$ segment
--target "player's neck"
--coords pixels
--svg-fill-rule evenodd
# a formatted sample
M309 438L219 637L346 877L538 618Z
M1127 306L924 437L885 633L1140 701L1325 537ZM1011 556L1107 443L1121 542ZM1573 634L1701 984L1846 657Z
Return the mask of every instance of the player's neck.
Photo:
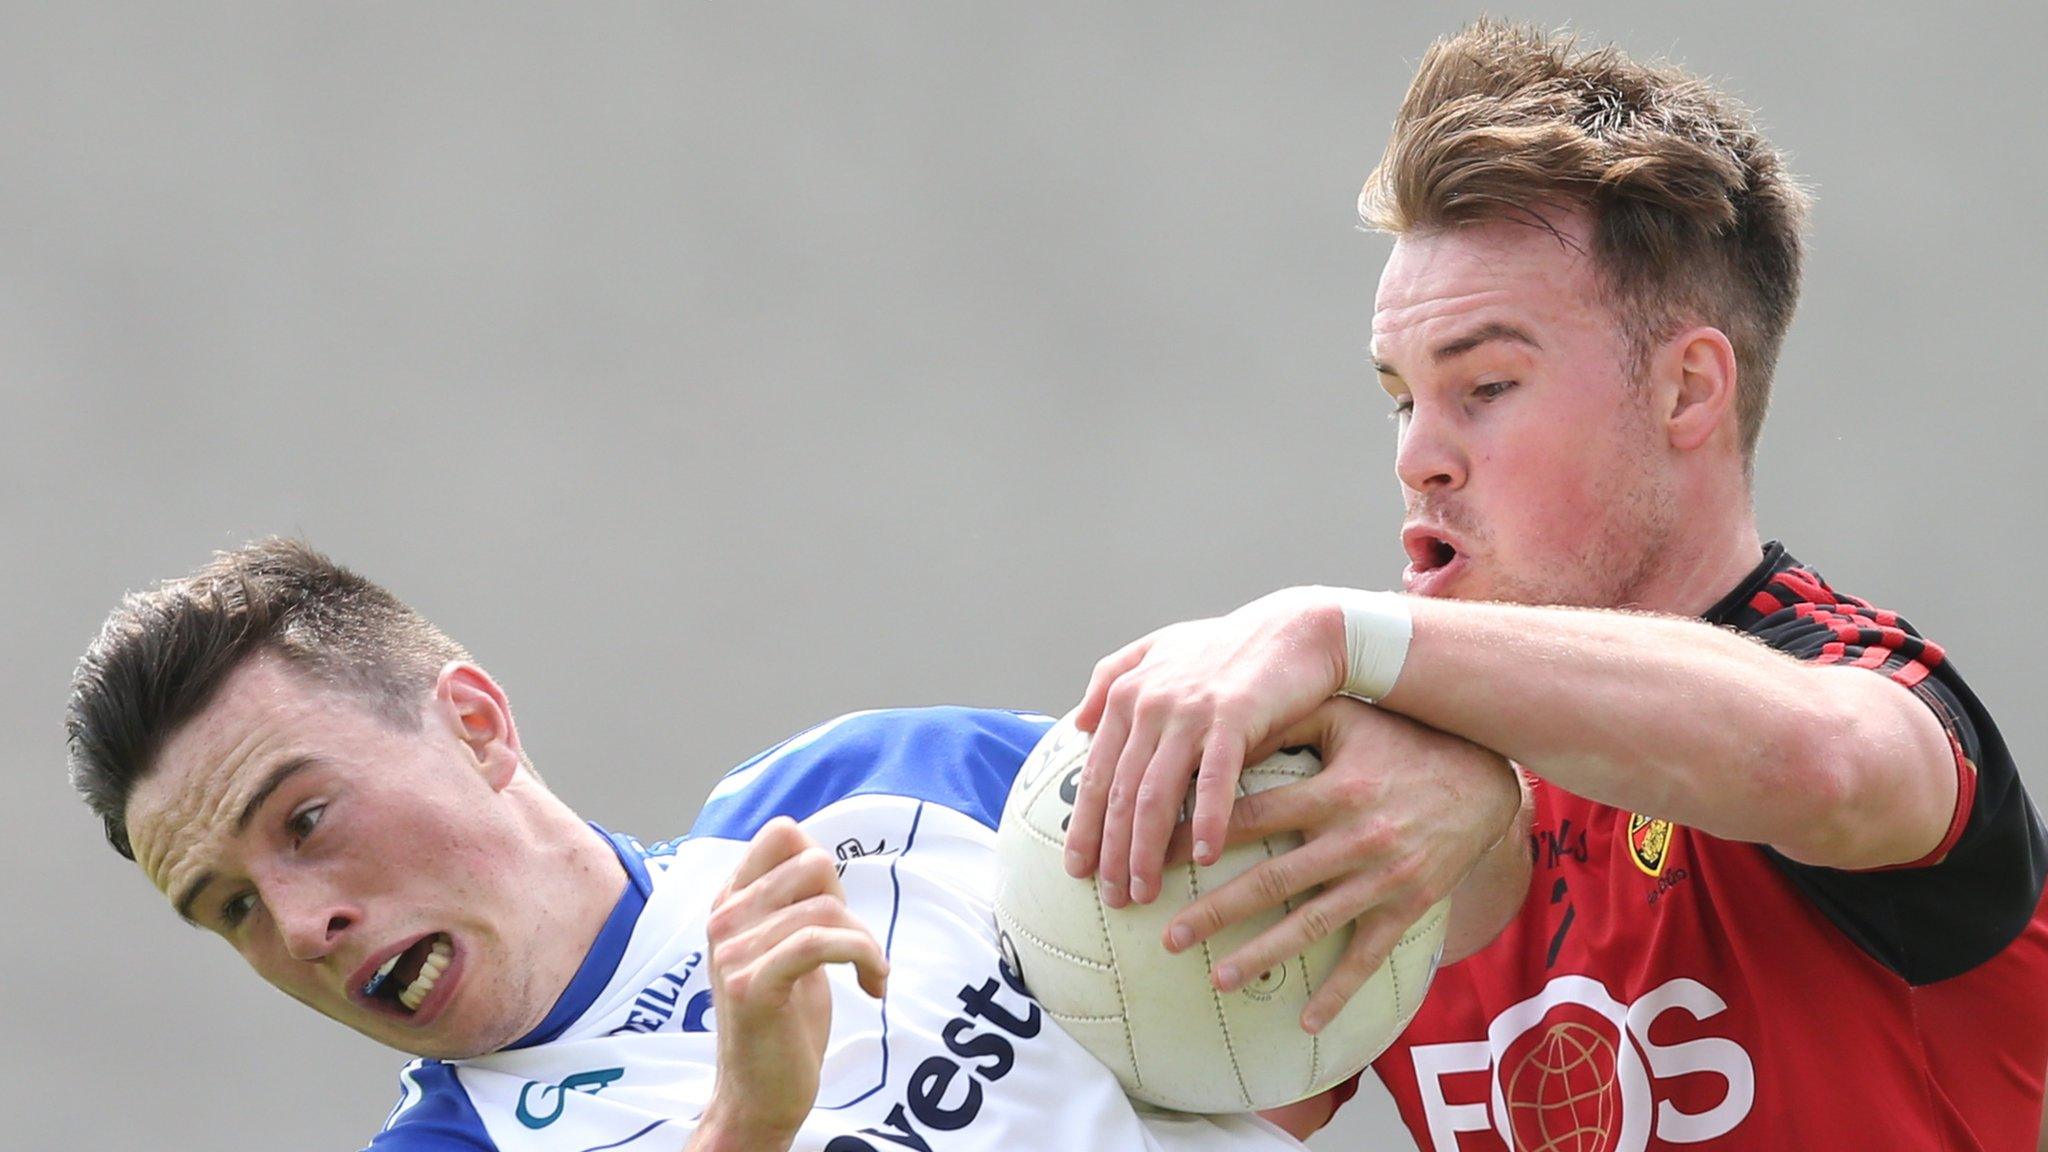
M518 1035L524 1035L539 1024L580 968L630 880L611 844L545 788L535 788L530 798L528 867L536 906L547 910L548 920L535 943L534 970L538 982L547 990L535 1019L526 1022Z
M1632 604L1646 610L1685 616L1700 616L1720 601L1753 571L1762 557L1762 544L1745 488L1740 498L1709 502L1701 513L1684 518L1679 532L1638 589Z

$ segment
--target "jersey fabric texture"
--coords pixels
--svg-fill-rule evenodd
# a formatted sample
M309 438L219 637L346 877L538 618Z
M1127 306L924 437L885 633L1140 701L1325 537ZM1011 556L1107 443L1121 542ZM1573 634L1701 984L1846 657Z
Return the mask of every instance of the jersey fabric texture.
M1531 1152L1641 1152L1645 1149L2034 1149L2048 1052L2048 919L2041 902L2048 841L1994 723L1943 653L1896 615L1839 593L1773 543L1753 575L1706 615L1707 621L1737 629L1801 660L1866 668L1915 692L1943 722L1952 742L1959 800L1947 837L1927 858L1901 867L1855 872L1802 865L1764 846L1726 840L1535 783L1531 889L1515 922L1485 950L1443 969L1412 1026L1374 1065L1420 1147L1428 1152L1509 1148Z
M1165 1152L1273 1152L1304 1147L1278 1128L1253 1116L1209 1118L1143 1112L1124 1096L1114 1076L1046 1016L1001 957L994 922L994 830L1015 774L1050 719L1006 712L944 708L850 714L795 737L733 770L717 785L688 836L650 846L605 832L631 879L580 969L543 1023L510 1048L471 1060L416 1060L401 1073L402 1098L371 1147L374 1151L459 1150L586 1152L685 1147L711 1091L715 1070L718 1020L710 989L704 924L712 901L758 830L776 815L789 815L838 857L849 906L883 945L891 966L888 996L879 1002L860 992L849 965L828 966L834 1013L816 1107L792 1147L799 1152L932 1152L1026 1148L1107 1148Z

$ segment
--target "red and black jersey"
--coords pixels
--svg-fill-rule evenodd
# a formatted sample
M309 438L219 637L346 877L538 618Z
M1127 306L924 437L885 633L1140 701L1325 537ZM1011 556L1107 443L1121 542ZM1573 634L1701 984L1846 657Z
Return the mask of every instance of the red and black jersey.
M1535 784L1531 889L1517 920L1483 951L1443 969L1412 1026L1374 1065L1424 1151L1637 1152L1647 1149L2034 1149L2048 1057L2048 838L1992 720L1941 651L1894 614L1837 592L1773 543L1756 571L1706 616L1803 660L1868 667L1915 692L1940 717L1952 740L1959 783L1956 816L1942 845L1926 859L1900 867L1854 872L1803 865L1759 844L1725 840L1668 821L1595 803L1539 781Z

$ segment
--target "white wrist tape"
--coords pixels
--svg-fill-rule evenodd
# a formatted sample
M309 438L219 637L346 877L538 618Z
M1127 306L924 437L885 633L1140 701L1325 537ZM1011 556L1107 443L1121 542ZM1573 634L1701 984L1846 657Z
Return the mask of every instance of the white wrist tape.
M1404 596L1390 592L1335 588L1329 590L1339 603L1344 619L1347 665L1347 676L1341 691L1369 701L1380 699L1393 689L1404 664L1413 631L1412 615Z

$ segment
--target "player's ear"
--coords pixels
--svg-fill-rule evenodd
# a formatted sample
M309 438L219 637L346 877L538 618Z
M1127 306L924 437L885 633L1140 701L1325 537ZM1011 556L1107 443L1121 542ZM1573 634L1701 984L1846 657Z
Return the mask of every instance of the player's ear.
M1672 449L1682 452L1693 451L1711 442L1724 425L1734 433L1738 368L1731 342L1719 328L1703 326L1683 331L1666 341L1653 361L1652 372L1657 415L1663 423Z
M480 774L494 790L502 790L515 776L522 759L519 741L506 694L485 671L468 661L451 661L441 669L434 688L434 712L449 726L468 749Z

